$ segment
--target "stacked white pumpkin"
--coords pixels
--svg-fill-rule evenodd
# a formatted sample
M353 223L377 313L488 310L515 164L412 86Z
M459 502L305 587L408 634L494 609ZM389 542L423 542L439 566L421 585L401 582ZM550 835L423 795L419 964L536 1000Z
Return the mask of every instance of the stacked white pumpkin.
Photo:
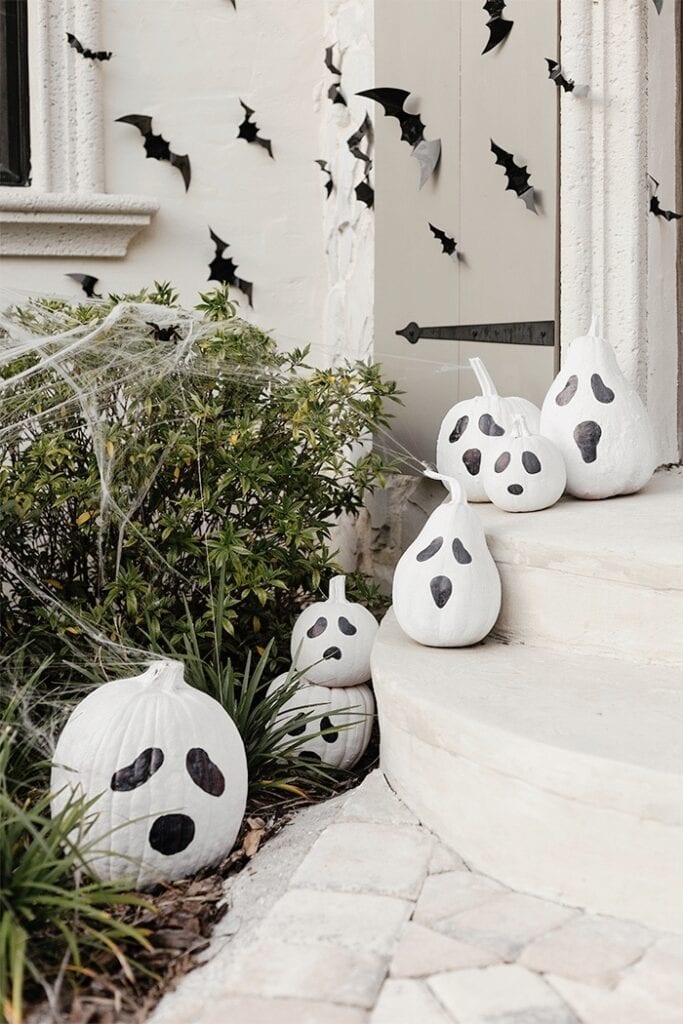
M449 493L397 564L393 584L393 609L400 626L409 637L426 646L457 647L478 643L490 632L499 614L501 599L500 579L477 514L466 503L489 501L507 512L535 512L554 505L565 492L582 499L596 499L636 492L647 483L655 469L654 437L645 406L620 371L614 350L600 334L594 317L587 335L575 339L545 399L542 411L521 397L500 397L480 358L469 360L482 392L480 396L457 403L444 417L437 441L437 472L425 474L442 481Z
M299 616L294 625L291 640L292 671L298 676L297 690L280 709L275 725L291 724L286 739L300 738L294 753L301 758L334 767L349 769L361 758L369 743L375 711L374 697L367 683L370 679L370 654L378 627L376 618L363 606L347 599L345 590L346 578L342 574L331 579L327 600L309 605ZM269 693L286 684L293 674L285 672L269 685Z

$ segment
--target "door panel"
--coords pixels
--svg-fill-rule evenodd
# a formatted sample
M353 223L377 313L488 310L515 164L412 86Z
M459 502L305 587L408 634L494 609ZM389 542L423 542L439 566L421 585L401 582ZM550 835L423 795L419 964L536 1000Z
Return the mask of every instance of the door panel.
M485 360L502 394L520 394L540 404L555 371L554 349L421 339L414 347L394 332L413 320L422 326L555 319L556 299L557 88L548 78L545 58L557 55L557 4L552 0L511 1L503 14L515 21L507 40L485 56L481 52L488 38L487 17L479 0L376 0L376 85L410 89L410 109L421 112L427 139L442 138L442 157L438 172L418 191L418 166L400 135L399 123L374 109L376 193L376 357L405 392L404 404L391 429L396 444L420 459L433 461L440 421L452 404L477 392L467 360L476 354ZM512 191L506 191L506 177L490 150L491 138L528 167L537 195L539 213L535 216ZM456 238L462 257L455 265L429 231L429 221Z

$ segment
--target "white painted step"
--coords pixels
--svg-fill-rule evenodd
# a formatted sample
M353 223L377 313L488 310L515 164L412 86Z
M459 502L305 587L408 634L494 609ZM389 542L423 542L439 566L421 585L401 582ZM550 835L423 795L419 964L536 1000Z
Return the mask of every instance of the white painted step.
M495 633L509 639L555 647L564 651L683 666L683 474L680 470L660 471L640 494L593 502L565 498L553 508L530 514L507 514L486 503L473 506L481 516L493 556L499 567L503 585L503 605Z
M424 649L404 636L390 611L382 624L373 654L373 675L381 728L381 765L398 794L428 827L461 853L476 868L517 889L683 934L683 680L681 671L665 665L643 666L590 655L491 641L467 650Z

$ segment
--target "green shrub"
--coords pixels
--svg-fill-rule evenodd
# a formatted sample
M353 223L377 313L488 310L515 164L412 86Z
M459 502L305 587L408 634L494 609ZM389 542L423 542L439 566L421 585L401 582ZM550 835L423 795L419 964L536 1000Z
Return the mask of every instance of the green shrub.
M201 296L200 315L177 309L172 289L164 284L152 292L73 306L57 300L34 300L9 312L15 356L0 362L0 645L4 653L29 643L34 653L64 655L82 634L149 649L150 643L183 652L189 612L201 657L214 655L217 580L221 579L221 651L242 667L250 650L261 651L273 637L273 669L286 663L289 628L301 605L317 593L323 578L337 571L330 545L330 526L341 513L357 513L366 490L381 481L381 457L359 447L386 419L385 401L395 397L395 385L383 381L378 368L361 362L323 371L306 365L306 350L283 354L266 334L235 316L225 288ZM15 343L26 330L34 343L20 349ZM355 595L363 597L363 582L357 582Z

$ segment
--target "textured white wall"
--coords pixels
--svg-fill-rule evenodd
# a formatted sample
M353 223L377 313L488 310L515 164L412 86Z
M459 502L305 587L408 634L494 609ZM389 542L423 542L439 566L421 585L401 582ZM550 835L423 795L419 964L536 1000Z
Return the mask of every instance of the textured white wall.
M328 284L322 225L324 196L320 171L313 161L321 155L321 122L331 104L321 107L320 87L327 74L323 64L324 5L318 0L237 0L237 11L228 0L108 0L102 6L100 38L81 41L113 50L113 58L96 69L102 79L104 102L105 189L110 192L156 197L161 207L151 226L134 239L125 259L7 257L0 264L0 279L4 286L79 295L81 290L63 275L71 271L95 274L104 290L130 290L156 279L172 279L188 304L207 285L208 265L214 253L207 225L228 242L241 276L254 282L254 309L247 315L273 332L285 348L309 342L324 350L324 313ZM148 114L175 152L190 154L193 180L186 195L180 173L168 164L145 158L142 136L131 126L113 123L117 117L131 113ZM273 141L274 161L263 149L236 138L242 115L239 98L255 109L261 133ZM235 292L245 310L247 300Z

